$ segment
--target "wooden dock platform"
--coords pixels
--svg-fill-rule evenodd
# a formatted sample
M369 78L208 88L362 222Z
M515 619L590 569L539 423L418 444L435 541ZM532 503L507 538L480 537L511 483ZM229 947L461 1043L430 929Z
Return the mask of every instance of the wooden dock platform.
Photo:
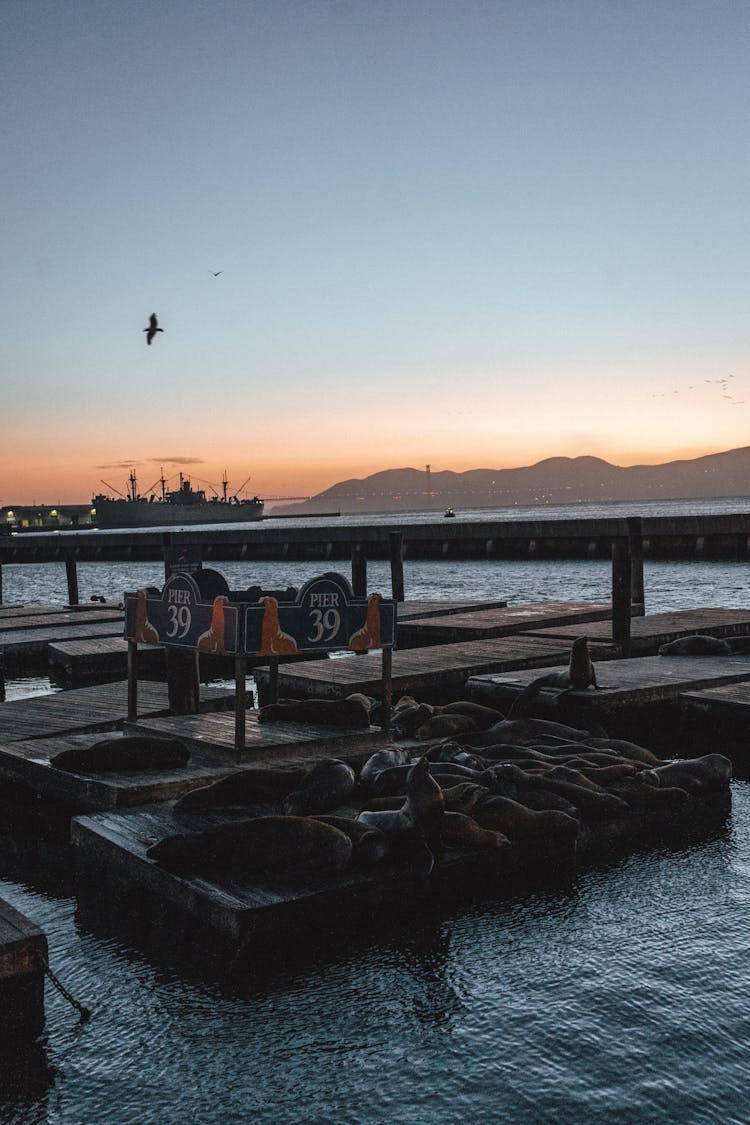
M611 619L611 605L607 603L547 601L502 607L489 608L485 605L465 612L406 620L399 613L398 628L398 648L410 648L460 642L506 636L555 626L574 625L578 627L585 623Z
M122 622L92 621L82 616L80 624L63 624L7 630L0 630L0 651L4 654L6 668L28 666L46 667L48 646L59 641L97 637L123 637L123 627Z
M380 727L358 728L345 728L306 723L260 722L258 711L248 710L246 714L245 749L240 752L240 762L269 765L280 768L306 766L322 758L334 756L351 762L362 762L378 748L391 743ZM236 762L234 715L226 712L206 714L175 716L153 714L125 724L125 732L133 734L149 734L180 739L190 750L212 751Z
M643 740L658 753L674 753L673 739L679 741L679 714L680 698L685 693L750 681L750 655L673 657L648 656L597 663L595 669L599 689L567 691L552 687L542 688L533 703L533 714L577 726L585 726L592 721L602 726L611 734ZM525 686L539 676L559 670L552 666L538 671L522 671L473 677L467 683L468 696L476 701L496 706L506 714Z
M98 678L125 677L127 673L128 643L119 635L52 642L47 647L48 664L52 672L61 679L74 686ZM139 675L146 676L165 673L165 661L163 646L141 646L138 658Z
M191 789L217 781L240 769L234 758L217 751L215 747L208 749L199 745L191 747L189 760L184 767L112 771L97 774L64 770L52 766L49 760L62 751L88 748L108 736L101 732L44 738L0 744L0 793L4 782L16 785L52 804L64 808L69 815L79 812L103 811L175 799ZM113 739L123 737L122 731L109 732Z
M701 608L697 609L650 614L631 618L631 656L655 655L660 645L685 636L703 634L721 638L750 636L750 610L719 608ZM572 641L578 633L572 628L563 626L527 629L524 633L550 640L561 639ZM611 621L601 620L587 625L584 631L590 640L612 641Z
M49 612L29 612L18 614L10 614L0 619L0 647L4 641L4 634L19 630L44 629L69 626L86 627L94 623L108 622L124 624L124 612L116 608L96 608L90 609L56 610Z
M508 605L506 600L488 600L479 600L453 601L445 600L408 600L399 604L397 616L399 621L409 621L424 618L447 616L480 610L504 608Z
M58 735L63 736L90 731L110 731L122 727L127 717L127 681L114 682L11 701L0 705L0 745L31 739L47 738ZM168 713L168 697L166 684L144 681L139 684L138 703L140 715ZM227 709L233 705L233 693L222 688L203 687L201 691L201 707L206 710Z
M444 702L461 696L467 680L473 676L522 668L537 668L568 663L571 641L546 641L531 637L512 636L394 651L392 657L392 688L394 699L407 693L425 701ZM377 652L365 655L280 665L278 677L279 695L295 698L341 698L355 692L380 698L382 694L381 657ZM617 648L611 644L591 645L592 656L598 660L610 659L617 655ZM267 696L269 671L266 666L253 670L261 699Z
M695 752L704 752L700 749L708 745L731 757L737 775L746 778L750 777L750 682L742 682L683 692L679 699L682 731L688 747Z
M0 1021L0 1040L10 1045L18 1038L30 1039L41 1032L45 1023L44 1004L44 966L47 962L48 951L46 938L42 930L4 900L0 899L0 1003L2 1010Z

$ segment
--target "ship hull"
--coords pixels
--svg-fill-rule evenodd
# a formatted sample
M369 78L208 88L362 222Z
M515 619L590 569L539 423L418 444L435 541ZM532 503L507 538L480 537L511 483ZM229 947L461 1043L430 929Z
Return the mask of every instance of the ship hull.
M154 502L122 501L97 502L95 515L91 521L100 529L198 525L257 522L263 518L263 502L231 504L221 502L196 505L186 505Z

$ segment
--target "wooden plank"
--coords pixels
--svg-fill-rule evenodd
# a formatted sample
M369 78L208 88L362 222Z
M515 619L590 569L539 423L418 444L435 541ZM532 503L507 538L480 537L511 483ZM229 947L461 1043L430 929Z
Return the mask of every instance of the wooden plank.
M631 651L634 656L655 655L660 645L684 636L696 634L705 634L717 637L730 637L750 635L750 611L746 610L708 607L688 610L649 614L631 619ZM571 641L581 633L571 627L559 626L523 630L528 634L549 640L560 639ZM587 624L585 631L587 637L605 642L612 640L611 621L604 620Z
M52 736L58 734L82 733L88 730L103 731L116 729L122 726L127 716L127 681L115 681L110 683L6 702L0 706L0 744ZM169 710L166 684L145 681L139 684L139 708L143 714L165 713ZM231 705L233 694L222 688L202 687L201 706L208 710Z
M2 619L1 624L0 645L4 638L4 634L20 630L57 628L72 625L78 627L87 626L95 622L119 622L124 624L124 612L116 608L97 608L83 612L76 610L61 610L49 613L34 613L14 615Z
M469 677L518 668L537 668L553 664L564 664L568 661L571 641L555 641L537 646L538 639L514 636L395 651L392 655L392 681L394 696L409 694L422 698L430 692L446 693L461 692ZM279 668L279 693L294 697L341 698L356 691L379 698L382 693L380 653L370 653L366 655L283 665ZM610 659L617 653L613 645L592 645L592 653L598 659ZM254 677L262 693L268 687L269 668L255 668Z
M363 760L378 748L390 744L390 739L378 726L365 729L282 722L260 722L257 711L248 710L246 714L245 749L240 755L240 761L261 762L281 767L296 766L332 756L358 761ZM222 712L209 714L170 716L150 716L125 725L125 731L132 733L151 734L178 738L191 749L211 749L236 758L234 743L234 714Z
M441 600L407 600L398 606L398 621L404 621L430 617L448 616L471 611L507 607L507 600L467 600L463 601Z
M103 676L119 675L124 677L127 673L128 642L121 636L80 639L50 643L47 652L49 666L65 678L76 683L84 679L90 679L98 675ZM166 669L163 646L141 646L138 663L140 673Z
M21 974L40 972L40 966L37 959L39 954L46 958L47 952L47 942L42 930L7 902L0 898L0 981Z
M175 799L191 789L220 779L238 771L239 767L233 759L213 747L209 750L200 745L192 747L188 763L182 768L111 771L96 774L63 770L50 765L50 759L64 750L89 747L105 738L118 739L123 737L123 731L113 731L43 738L0 744L0 781L22 785L47 801L63 804L69 809L81 812L105 810Z
M611 605L604 603L548 601L488 609L484 608L466 613L398 622L398 648L406 648L506 636L557 625L577 624L611 618Z
M47 664L47 646L51 643L71 639L118 636L122 638L123 626L115 622L89 622L84 618L79 625L70 625L50 626L38 629L27 629L8 632L0 631L0 651L4 654L7 666L34 663Z
M4 1045L30 1039L40 1033L44 1025L44 966L47 962L48 950L46 936L36 925L5 901L0 898L0 1005L2 1012L0 1023L0 1040Z
M750 680L750 659L746 656L665 657L651 656L596 663L596 674L599 690L564 691L566 709L585 708L590 711L602 711L625 706L677 701L680 695L687 691ZM526 685L538 677L558 670L552 666L536 671L522 671L472 677L467 684L470 695L477 700L495 699L498 704L512 702ZM561 688L542 688L537 698L540 706L553 703L561 694Z

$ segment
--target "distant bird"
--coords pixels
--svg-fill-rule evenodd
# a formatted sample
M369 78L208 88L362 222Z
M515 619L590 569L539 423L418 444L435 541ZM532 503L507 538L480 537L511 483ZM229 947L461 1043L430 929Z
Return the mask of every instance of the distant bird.
M210 270L209 272L215 277L219 276L223 271L224 270L214 271Z
M149 320L149 326L142 330L147 333L147 344L150 346L157 332L164 332L162 328L158 327L158 323L156 313L151 313Z

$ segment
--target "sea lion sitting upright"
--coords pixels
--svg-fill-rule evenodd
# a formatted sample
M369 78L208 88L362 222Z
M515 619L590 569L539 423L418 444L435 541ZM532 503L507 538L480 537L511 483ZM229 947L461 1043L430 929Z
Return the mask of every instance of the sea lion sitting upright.
M558 687L563 692L578 690L584 690L589 687L598 688L594 666L590 655L587 636L582 636L573 640L567 669L558 673L549 673L534 680L525 687L513 703L508 713L509 717L520 704L523 709L527 709L543 687Z
M424 839L431 848L439 844L441 822L444 812L444 799L441 787L430 773L430 764L427 758L421 757L409 770L406 786L406 798L398 811L362 811L357 819L384 832L388 837L415 837Z

